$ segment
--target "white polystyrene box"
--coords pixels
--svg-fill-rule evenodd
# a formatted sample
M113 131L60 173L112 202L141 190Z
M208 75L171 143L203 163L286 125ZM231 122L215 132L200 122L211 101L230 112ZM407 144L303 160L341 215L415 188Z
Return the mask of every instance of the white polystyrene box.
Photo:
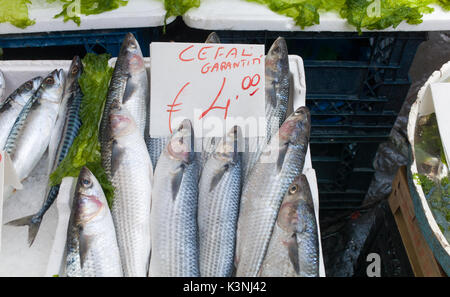
M261 4L244 0L202 0L200 7L190 9L183 17L184 22L190 27L199 29L214 30L250 30L259 31L263 30L274 31L310 31L314 32L318 31L341 32L357 32L356 28L348 23L346 19L341 18L337 12L324 12L320 13L320 24L303 28L296 26L295 21L291 18L277 13L271 10L266 6ZM434 8L434 12L430 14L424 14L422 24L412 25L403 22L395 28L391 27L381 31L441 31L450 30L450 12L446 12L438 5L429 5ZM370 31L364 29L361 31Z
M77 31L103 29L143 28L161 26L163 25L166 12L163 1L153 0L135 0L129 1L127 5L114 10L105 12L97 15L80 16L81 22L80 27L72 21L64 22L62 17L54 19L54 16L62 11L62 4L58 1L49 4L46 0L33 0L29 8L29 17L37 22L33 25L29 26L24 29L18 28L8 23L0 23L0 34L16 34L45 32L64 31ZM171 17L167 20L167 24L171 23L176 17Z

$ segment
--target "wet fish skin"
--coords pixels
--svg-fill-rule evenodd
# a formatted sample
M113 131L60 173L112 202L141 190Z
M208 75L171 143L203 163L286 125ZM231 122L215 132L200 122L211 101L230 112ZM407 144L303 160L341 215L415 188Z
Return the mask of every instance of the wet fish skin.
M58 115L49 146L49 154L51 161L49 165L49 174L55 170L60 163L66 156L81 126L81 121L79 113L81 107L82 95L80 87L78 83L78 79L82 71L82 65L79 57L74 57L66 78L65 91L60 107ZM28 239L29 247L33 244L44 215L54 202L58 195L60 185L55 185L46 189L46 197L39 211L35 214L14 220L6 224L16 226L29 226Z
M10 155L13 165L20 180L26 178L44 154L49 144L52 129L55 123L61 99L63 94L65 79L62 69L55 70L45 78L36 92L27 103L19 115L11 130L4 148ZM5 197L9 196L12 192L12 188L10 187L5 190Z
M109 155L111 167L107 173L115 190L111 210L115 226L124 274L126 277L147 276L151 246L150 227L150 216L153 170L143 136L137 127L132 116L125 106L115 102L111 107L110 114L110 124L112 139L111 150Z
M243 174L244 180L248 180L248 175L261 155L261 151L265 144L269 143L271 138L278 130L281 125L285 120L288 107L290 82L289 62L287 45L284 38L280 37L274 41L265 58L265 105L266 127L266 133L265 137L253 138L247 139L246 150L243 156Z
M238 222L236 260L236 276L256 276L260 268L269 243L283 197L294 179L302 172L308 147L310 131L310 114L307 107L300 107L281 126L278 133L273 136L270 143L265 147L264 151L249 176L249 180L244 185L243 192L241 198L240 210Z
M285 195L279 211L277 220L259 275L263 277L319 277L319 251L317 225L312 196L307 178L302 174L292 183Z
M79 175L73 200L71 217L70 217L66 247L67 251L65 270L67 276L72 277L120 277L123 275L116 235L112 218L105 196L99 183L95 177L87 167L83 167Z
M194 152L194 138L192 126L189 120L184 120L180 126L173 134L167 146L159 159L155 172L152 196L151 222L152 252L149 276L200 277L198 258L199 254L197 216L198 196L198 161Z
M110 108L113 102L119 103L125 106L132 116L141 135L143 136L146 128L146 115L149 92L149 82L141 50L137 41L132 33L127 33L123 42L115 65L113 74L110 83L104 109L100 126L100 131L105 131L99 136L102 150L110 150L109 145L109 141L112 136L108 134L109 130L109 122ZM104 169L108 170L110 166L107 160L102 160Z
M238 150L238 132L236 127L231 130L219 143L212 155L206 162L203 168L199 184L198 211L198 219L200 251L200 275L206 277L230 277L234 267L234 255L236 239L236 231L241 191L241 154Z
M3 127L0 130L0 146L2 149L5 145L10 131L23 108L28 101L38 89L43 79L42 77L36 77L24 83L11 94L4 99L1 104L0 111L0 127Z

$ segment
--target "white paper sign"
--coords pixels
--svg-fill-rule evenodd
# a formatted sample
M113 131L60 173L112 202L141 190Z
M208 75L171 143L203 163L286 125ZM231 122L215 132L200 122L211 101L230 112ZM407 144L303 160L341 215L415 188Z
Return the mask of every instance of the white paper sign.
M0 154L0 252L1 250L1 244L3 219L2 214L3 216L3 203L4 189L9 186L13 186L14 188L19 190L23 187L18 178L11 160L9 156L6 152L2 151Z
M447 118L450 110L450 83L435 83L430 85L433 102L440 135L444 150L446 158L446 160L450 160L449 156L450 152L450 123Z
M170 135L184 119L190 119L193 124L195 137L205 137L222 136L235 125L239 125L244 136L248 137L265 136L265 90L264 45L213 44L195 43L169 43L153 42L150 47L151 71L150 136L155 137L165 137Z

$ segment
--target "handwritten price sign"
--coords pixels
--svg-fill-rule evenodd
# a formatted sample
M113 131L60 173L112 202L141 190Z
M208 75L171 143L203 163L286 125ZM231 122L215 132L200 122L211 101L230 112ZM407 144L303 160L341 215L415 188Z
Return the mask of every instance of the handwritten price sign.
M151 47L151 95L150 118L150 136L155 137L165 137L170 135L185 118L190 119L193 124L196 137L204 137L221 136L235 125L240 126L244 135L248 137L264 136L265 130L265 106L264 45L255 45L176 43L168 43L152 42Z

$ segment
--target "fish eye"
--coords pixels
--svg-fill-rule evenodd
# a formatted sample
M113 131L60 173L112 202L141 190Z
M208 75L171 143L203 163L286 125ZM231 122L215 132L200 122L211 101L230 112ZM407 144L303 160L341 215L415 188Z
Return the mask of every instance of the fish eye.
M135 43L130 43L130 45L129 45L132 50L135 50L137 47Z
M292 194L296 194L294 193L298 192L299 187L297 187L299 186L295 184L293 185L289 188L289 193Z
M92 183L89 179L85 178L84 177L81 181L81 184L85 187L89 187L93 184Z
M74 74L75 74L79 71L79 67L78 66L74 66L72 69L71 73Z
M33 83L30 81L29 81L25 84L25 88L28 90L31 90L33 87Z
M48 77L45 79L45 83L51 85L55 83L55 81L53 77Z

